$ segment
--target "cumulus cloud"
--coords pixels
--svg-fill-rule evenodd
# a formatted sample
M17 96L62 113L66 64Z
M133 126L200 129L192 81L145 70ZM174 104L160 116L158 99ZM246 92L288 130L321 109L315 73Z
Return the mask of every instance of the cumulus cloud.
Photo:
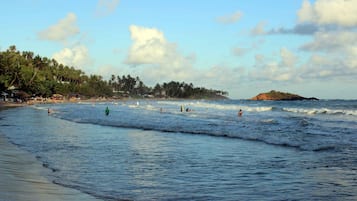
M297 57L290 51L286 48L281 48L280 53L280 61L270 61L266 59L263 55L255 55L255 64L253 69L249 71L248 75L251 80L267 81L274 82L278 82L295 81L299 80L299 76L298 71L296 65L297 61Z
M350 31L335 31L333 32L319 32L314 35L314 40L311 42L304 44L301 48L302 50L311 51L326 51L330 52L332 51L340 53L340 51L346 49L346 48L355 47L357 46L357 36L356 32Z
M96 15L99 16L105 16L110 14L114 12L118 6L120 2L120 0L99 0L97 6L96 11Z
M357 75L357 36L356 32L357 18L357 1L347 0L317 0L312 3L309 1L305 0L301 8L298 12L298 22L293 28L283 28L275 29L265 32L265 34L294 34L311 36L311 41L306 42L299 47L298 51L302 51L310 56L302 60L295 55L298 55L285 48L281 48L279 57L276 60L276 55L269 59L262 55L257 55L254 67L248 73L248 78L259 82L282 83L292 83L304 81L349 80L354 80Z
M295 54L287 49L288 48L281 48L280 53L281 61L280 65L289 68L293 68L296 64L298 60L297 56L295 56Z
M218 17L217 20L219 23L226 24L231 24L235 23L240 20L243 14L239 11L235 11L237 12L224 16Z
M133 42L129 50L128 56L125 63L135 66L140 65L144 67L143 71L146 77L148 77L152 79L156 78L158 80L167 80L171 79L176 80L184 80L189 78L193 73L192 63L196 60L194 55L184 56L179 53L177 49L177 45L168 41L165 37L163 32L155 28L149 28L133 25L129 27L131 38Z
M211 87L217 89L227 89L227 86L234 86L238 85L240 80L244 75L244 68L231 68L224 65L216 65L208 69L206 68L194 68L193 64L195 63L196 59L195 54L183 55L178 50L178 45L167 40L163 32L155 28L149 28L132 25L129 29L130 29L131 38L133 42L129 50L128 56L125 63L136 66L138 76L142 77L145 83L149 85L153 85L157 83L167 82L172 80L181 81L188 83L192 82L196 86L200 86Z
M92 65L93 61L90 57L88 49L83 45L78 45L71 48L65 48L58 52L54 54L53 55L52 57L60 63L64 64L68 66L72 66L76 68L82 69L88 69L88 65Z
M354 64L345 61L353 61L351 60L343 60L346 58L342 58L335 55L329 57L323 54L313 54L305 64L301 68L301 76L306 80L317 80L332 81L336 80L343 81L355 81L355 77L357 76L357 70L356 61Z
M251 30L250 34L254 36L260 35L264 35L266 33L265 30L266 22L262 22L264 21L260 22Z
M287 28L283 27L272 29L265 34L286 34L309 35L313 35L318 32L339 31L341 30L350 31L355 29L357 25L357 1L349 0L318 0L311 4L309 0L304 0L301 7L297 12L298 18L298 22L295 26L291 28Z
M229 91L233 92L237 87L239 84L240 86L244 83L242 81L246 75L246 69L242 67L237 67L233 68L225 65L223 64L219 64L221 65L215 65L204 71L200 71L196 74L195 78L195 82L203 86L208 86L217 89L229 90Z
M71 37L77 35L80 31L76 23L77 22L77 18L75 14L73 13L69 13L66 17L60 20L55 24L44 30L38 33L38 36L40 39L53 41L60 42L65 42Z
M130 48L127 63L136 65L145 64L154 64L163 63L167 62L168 57L176 55L176 45L172 43L167 42L162 32L154 28L147 28L133 25L129 27L131 38L133 43Z
M341 26L357 26L357 1L353 0L316 0L313 4L308 0L304 0L301 8L298 12L298 19L300 23L313 23L321 25L332 25L330 24Z
M279 59L269 59L262 55L256 55L255 65L248 73L248 79L263 82L277 83L281 82L286 83L292 83L304 81L349 80L355 80L357 73L357 36L354 32L338 31L333 32L319 32L315 34L313 40L303 45L300 49L310 54L310 57L305 60L300 60L296 55L296 54L285 48L280 48Z
M312 41L303 45L300 49L308 52L312 53L310 58L306 65L302 66L306 77L321 78L337 78L354 79L357 74L357 35L355 32L347 31L336 31L334 32L320 32L314 35L314 37Z
M252 80L267 81L287 81L292 76L289 76L288 72L281 73L278 65L276 64L278 63L271 62L273 63L268 63L263 66L258 68L258 69L251 70L249 73L249 78Z

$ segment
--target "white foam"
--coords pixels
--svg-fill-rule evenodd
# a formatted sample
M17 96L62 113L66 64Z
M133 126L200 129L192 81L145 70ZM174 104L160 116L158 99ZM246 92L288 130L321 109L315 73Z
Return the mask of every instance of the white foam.
M299 108L283 108L283 111L291 112L296 113L301 113L310 115L321 114L339 115L350 115L357 116L357 110L345 110L337 109L319 108L313 108L309 109Z
M240 109L244 110L242 111L255 112L263 112L270 111L274 108L273 107L261 106L254 107L250 106L234 104L217 104L204 102L198 101L190 102L186 102L166 101L162 101L158 103L160 104L175 105L178 107L182 105L186 106L190 106L190 108L197 108L223 110L237 111Z

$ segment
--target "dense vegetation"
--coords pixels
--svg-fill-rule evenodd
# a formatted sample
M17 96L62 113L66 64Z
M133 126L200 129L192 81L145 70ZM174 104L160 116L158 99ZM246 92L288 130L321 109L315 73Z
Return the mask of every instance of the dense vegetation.
M6 51L0 52L0 91L7 91L10 89L16 89L23 99L32 96L50 97L54 94L61 94L68 97L73 95L87 97L130 97L160 97L183 98L214 98L228 96L227 92L209 89L195 87L191 84L189 84L172 81L168 83L158 84L153 88L147 86L141 81L139 77L112 75L109 80L103 80L103 77L98 75L86 75L83 71L58 63L55 59L51 59L37 55L29 51L25 51L21 52L16 49L16 46L10 46Z

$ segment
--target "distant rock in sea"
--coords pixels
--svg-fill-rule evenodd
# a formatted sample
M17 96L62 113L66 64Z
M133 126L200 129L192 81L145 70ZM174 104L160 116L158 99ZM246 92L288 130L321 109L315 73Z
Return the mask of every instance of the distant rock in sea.
M287 101L300 100L318 100L317 98L313 97L309 98L303 97L299 95L289 93L281 92L273 90L272 91L265 93L261 93L256 96L250 99L253 100L276 100L274 101L282 100Z

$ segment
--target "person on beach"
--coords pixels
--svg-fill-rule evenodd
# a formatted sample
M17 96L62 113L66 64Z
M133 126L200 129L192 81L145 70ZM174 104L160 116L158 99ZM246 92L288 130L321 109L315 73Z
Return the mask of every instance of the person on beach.
M182 104L181 107L180 111L183 112L184 110L184 108Z
M48 115L50 115L51 111L49 107L48 110Z
M105 112L106 116L108 116L110 112L108 107L107 105Z
M238 115L240 118L243 114L243 111L240 109L238 113Z

